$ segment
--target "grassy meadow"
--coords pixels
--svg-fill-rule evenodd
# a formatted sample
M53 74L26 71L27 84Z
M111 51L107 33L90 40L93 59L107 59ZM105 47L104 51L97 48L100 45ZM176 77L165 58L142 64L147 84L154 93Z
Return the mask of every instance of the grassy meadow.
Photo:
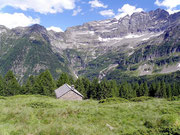
M34 96L20 96L4 97L0 97L0 135L120 135L162 135L180 135L180 101L169 101L165 99L159 99L151 98L147 100L134 100L130 101L122 99L115 101L108 101L104 100L101 104L97 101L93 100L77 101L63 101L55 99L50 97L36 95Z

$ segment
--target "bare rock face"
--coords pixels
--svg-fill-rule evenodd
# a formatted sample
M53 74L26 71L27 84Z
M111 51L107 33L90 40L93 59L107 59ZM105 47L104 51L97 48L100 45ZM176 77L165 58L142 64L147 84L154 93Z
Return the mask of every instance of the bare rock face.
M146 44L160 45L173 39L174 44L180 42L179 36L180 12L175 14L171 15L166 11L161 9L158 9L154 11L135 13L130 16L128 15L118 20L114 18L100 21L96 21L85 23L81 25L68 28L65 32L61 32L47 31L46 28L40 25L36 24L29 27L18 27L13 29L9 29L3 26L0 26L0 64L6 62L10 62L2 67L2 71L0 66L0 72L4 72L8 69L8 70L13 68L19 74L23 75L27 73L32 73L28 70L31 64L26 64L33 59L33 67L31 68L32 72L39 72L41 69L44 70L51 67L55 75L57 71L70 71L76 74L84 69L89 65L94 65L89 63L98 58L110 52L115 53L123 52L130 56L136 51L136 49ZM14 62L13 59L6 60L10 57L14 55L15 54L22 59L17 62L21 63L14 67L8 65ZM99 69L102 73L102 77L106 72L110 72L112 65L116 65L115 69L118 63L109 62L109 65L107 64L105 69ZM26 49L27 57L17 53L16 52L23 49L19 47L22 47ZM115 62L116 61L122 58L116 58ZM13 51L16 45L16 51ZM53 63L59 63L57 64L53 66ZM176 51L180 49L176 47ZM46 59L51 58L50 61ZM37 57L39 61L36 60Z
M107 44L109 45L110 40L112 43L111 45L116 43L123 38L129 35L132 35L132 36L126 38L134 38L133 35L144 35L145 34L154 33L158 33L164 31L169 25L170 19L170 15L165 10L157 9L157 10L146 13L147 12L135 13L131 16L125 16L125 17L118 20L116 19L110 19L101 21L97 21L86 23L81 26L70 27L64 32L65 38L64 40L67 45L65 46L70 46L70 47L74 46L78 47L83 46L94 46L103 45L107 46Z

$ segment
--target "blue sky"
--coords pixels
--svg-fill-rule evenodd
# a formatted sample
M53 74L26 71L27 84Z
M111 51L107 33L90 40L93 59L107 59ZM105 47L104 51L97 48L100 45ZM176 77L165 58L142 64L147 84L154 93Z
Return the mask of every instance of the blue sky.
M64 30L68 27L74 26L76 25L80 25L86 22L98 20L102 20L110 18L115 18L119 19L128 14L130 15L136 12L155 10L155 9L160 8L167 10L171 14L180 11L180 0L0 0L0 24L5 26L9 28L12 28L20 26L28 26L37 23L42 25L49 29L52 29L56 31Z

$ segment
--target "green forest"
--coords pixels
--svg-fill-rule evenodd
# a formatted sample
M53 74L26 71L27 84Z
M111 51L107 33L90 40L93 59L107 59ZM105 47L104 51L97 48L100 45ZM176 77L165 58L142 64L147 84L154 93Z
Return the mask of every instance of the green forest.
M74 85L77 90L84 95L84 99L94 99L99 100L108 98L119 97L129 99L137 97L146 96L161 98L166 98L170 99L175 98L180 95L180 71L173 73L164 75L148 76L141 77L134 79L130 78L123 79L127 81L118 82L118 83L114 80L107 80L105 79L100 81L96 78L90 80L84 77L81 77L75 80L72 76L70 76L66 73L62 73L56 81L54 79L48 69L37 76L30 76L24 84L20 84L16 78L12 71L8 71L6 75L0 78L0 96L4 96L25 95L29 95L36 94L48 96L55 96L54 90L59 87L66 83L70 85Z

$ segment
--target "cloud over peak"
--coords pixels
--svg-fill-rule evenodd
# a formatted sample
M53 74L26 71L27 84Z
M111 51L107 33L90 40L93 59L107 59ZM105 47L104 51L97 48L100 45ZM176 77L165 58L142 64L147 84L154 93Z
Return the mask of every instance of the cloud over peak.
M0 19L1 17L0 25L3 25L11 29L12 28L14 28L20 26L24 27L27 26L34 24L38 24L40 23L40 19L38 18L33 19L32 17L24 15L23 13L15 13L11 14L7 13L0 13Z
M63 30L61 28L53 26L46 28L48 31L51 30L55 31L56 32L63 32Z
M180 9L176 9L178 5L179 7L180 5L180 0L165 0L161 1L157 0L155 1L155 5L163 7L166 7L168 12L171 14L175 13L180 11Z
M128 5L130 4L127 4L123 5L123 7L119 9L118 10L118 14L114 17L117 19L118 19L125 17L127 15L131 15L136 12L140 12L145 11L141 8L136 8L136 6Z

